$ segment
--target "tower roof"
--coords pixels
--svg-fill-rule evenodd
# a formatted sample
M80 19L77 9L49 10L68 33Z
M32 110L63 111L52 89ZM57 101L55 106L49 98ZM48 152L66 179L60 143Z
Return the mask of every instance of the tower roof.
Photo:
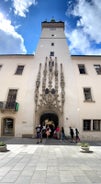
M56 23L55 19L51 19L51 21L49 22L47 21L43 21L41 25L42 25L42 28L63 28L64 30L64 22L60 21L57 21Z

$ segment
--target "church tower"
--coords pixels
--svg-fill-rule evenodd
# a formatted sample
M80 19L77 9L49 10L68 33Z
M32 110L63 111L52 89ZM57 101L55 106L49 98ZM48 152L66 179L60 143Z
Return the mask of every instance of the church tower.
M76 110L77 108L77 96L75 100L75 96L74 91L76 92L76 89L74 79L75 79L73 71L73 67L71 62L68 48L64 32L64 22L61 21L57 22L53 19L49 22L46 21L42 22L42 32L39 43L37 49L35 59L38 65L38 69L35 87L35 119L36 125L38 121L39 122L43 125L48 123L53 125L56 129L57 126L61 127L63 126L67 131L69 127L69 126L73 125L73 123L76 117L75 118L76 113L74 112L72 117L72 112ZM74 105L73 103L72 99L73 101L74 99ZM70 122L68 123L68 118Z

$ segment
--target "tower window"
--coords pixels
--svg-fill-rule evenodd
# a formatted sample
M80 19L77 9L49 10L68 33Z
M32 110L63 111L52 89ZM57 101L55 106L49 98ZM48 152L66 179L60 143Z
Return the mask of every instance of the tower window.
M78 66L80 74L86 74L86 72L85 65L83 64L78 64Z
M84 95L85 101L89 101L87 102L92 101L91 88L85 88L83 89L84 91Z
M15 73L17 75L22 75L22 74L24 67L23 65L18 65L18 66Z
M1 64L0 67L0 71L2 67L2 66Z
M54 52L52 50L50 53L50 56L54 56Z
M101 75L101 65L94 65L95 71L96 69L97 74Z
M54 43L51 43L51 46L54 46Z

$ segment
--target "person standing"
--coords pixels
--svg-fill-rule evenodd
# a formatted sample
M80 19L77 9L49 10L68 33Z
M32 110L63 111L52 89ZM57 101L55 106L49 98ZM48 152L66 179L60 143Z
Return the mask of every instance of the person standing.
M42 141L42 128L40 124L36 127L37 140L37 144L41 143Z
M61 137L62 142L65 138L64 127L61 127L60 133Z
M60 137L60 129L58 125L56 129L56 134L58 140Z
M79 140L80 142L79 133L79 132L77 128L75 130L75 134L76 144Z
M71 142L75 141L74 140L74 131L72 127L68 127L70 128L70 132Z
M51 131L50 127L49 126L46 128L46 132L47 140L49 138Z
M42 127L42 137L46 137L46 126L44 124Z

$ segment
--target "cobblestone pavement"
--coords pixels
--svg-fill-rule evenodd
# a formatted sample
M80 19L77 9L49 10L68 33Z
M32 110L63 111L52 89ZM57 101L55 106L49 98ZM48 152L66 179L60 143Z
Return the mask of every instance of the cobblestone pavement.
M101 184L101 142L90 142L90 148L91 152L89 153L83 153L80 151L80 147L73 143L67 142L69 141L62 142L58 140L50 139L48 140L44 139L43 142L44 143L36 144L36 139L26 138L0 138L0 140L2 140L6 142L8 151L6 152L0 152L0 184L56 184Z

